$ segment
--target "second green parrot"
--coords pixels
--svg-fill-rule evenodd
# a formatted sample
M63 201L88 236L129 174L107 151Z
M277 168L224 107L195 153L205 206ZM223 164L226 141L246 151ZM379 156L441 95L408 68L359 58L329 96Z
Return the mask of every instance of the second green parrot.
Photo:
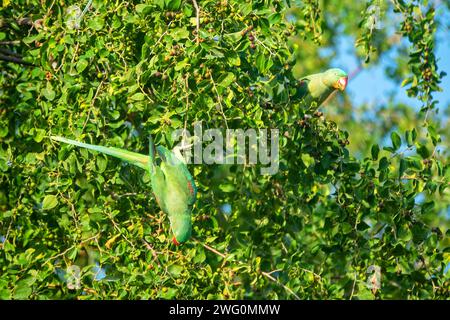
M300 99L302 104L305 108L309 108L314 103L316 103L316 107L320 107L323 102L336 90L344 91L348 82L348 76L346 72L337 68L333 68L325 71L325 72L308 75L299 79L299 87L296 94L296 98Z
M193 178L187 168L186 164L173 152L161 146L155 147L152 138L150 137L150 147L149 156L117 148L100 146L88 144L58 136L50 136L51 139L110 155L130 163L149 172L151 179L152 190L158 204L163 212L168 215L174 236L172 240L175 245L185 242L190 238L192 226L191 221L191 211L196 199L197 189ZM156 155L158 155L160 161L157 162Z

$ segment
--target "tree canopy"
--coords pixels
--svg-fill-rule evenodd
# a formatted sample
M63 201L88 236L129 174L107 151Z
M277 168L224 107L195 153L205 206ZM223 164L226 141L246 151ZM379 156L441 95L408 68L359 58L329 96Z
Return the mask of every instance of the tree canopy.
M435 50L437 28L446 25L441 12L450 9L449 1L385 1L315 0L293 1L269 0L252 1L222 0L149 0L133 1L4 0L0 12L0 299L158 299L436 299L449 297L450 230L448 213L450 192L448 109L433 97L445 75L439 68ZM168 219L160 211L149 186L148 175L115 159L50 141L49 135L58 135L95 144L148 153L148 134L152 134L156 143L173 148L172 132L185 128L192 132L196 122L206 128L279 129L279 171L272 175L261 175L261 165L189 164L198 188L198 198L193 211L193 239L176 248L170 241ZM383 55L394 52L395 60L386 74L421 105L420 110L390 97L381 105L356 105L345 91L327 99L320 112L302 107L295 96L298 77L336 66L333 61L342 36L352 40L362 69L378 64ZM351 86L359 70L348 70Z

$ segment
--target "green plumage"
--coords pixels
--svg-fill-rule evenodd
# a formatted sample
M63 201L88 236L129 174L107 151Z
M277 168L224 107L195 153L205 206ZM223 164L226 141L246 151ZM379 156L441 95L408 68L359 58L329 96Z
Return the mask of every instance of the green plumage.
M334 68L321 73L313 74L304 77L299 80L299 87L297 91L296 98L300 99L302 106L307 109L311 107L314 103L316 107L320 107L323 102L336 90L344 91L347 84L348 76L343 70Z
M176 157L173 152L161 146L155 147L150 136L150 151L148 156L113 147L106 147L88 144L52 135L51 139L69 144L103 153L123 160L148 171L150 175L152 189L156 199L162 211L168 215L174 236L173 242L177 244L188 240L191 234L191 210L196 198L196 188L194 180L187 168L186 164ZM158 154L159 159L155 158Z

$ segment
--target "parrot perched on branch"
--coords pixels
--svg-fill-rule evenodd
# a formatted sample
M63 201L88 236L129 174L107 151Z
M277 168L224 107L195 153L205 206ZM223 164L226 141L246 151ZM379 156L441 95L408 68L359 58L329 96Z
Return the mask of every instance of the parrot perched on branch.
M93 145L57 136L51 136L50 139L103 153L120 159L148 171L150 175L152 190L158 204L163 212L168 215L174 236L172 240L176 246L188 240L191 234L191 210L196 198L197 189L193 178L187 168L186 164L173 152L161 146L155 147L151 135L149 140L150 150L148 156L141 154L117 148ZM156 159L156 154L158 154L160 160L158 165Z
M323 102L336 90L344 91L347 85L348 79L347 73L340 69L336 68L332 68L324 72L305 76L299 80L299 87L296 94L296 98L300 99L302 104L305 108L309 108L314 103L316 103L316 107L320 107Z

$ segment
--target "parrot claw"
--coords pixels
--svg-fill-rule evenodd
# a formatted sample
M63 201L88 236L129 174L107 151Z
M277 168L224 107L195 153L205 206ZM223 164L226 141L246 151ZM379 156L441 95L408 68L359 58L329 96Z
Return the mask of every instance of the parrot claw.
M176 240L175 235L172 239L173 244L177 246L178 246L181 244Z

